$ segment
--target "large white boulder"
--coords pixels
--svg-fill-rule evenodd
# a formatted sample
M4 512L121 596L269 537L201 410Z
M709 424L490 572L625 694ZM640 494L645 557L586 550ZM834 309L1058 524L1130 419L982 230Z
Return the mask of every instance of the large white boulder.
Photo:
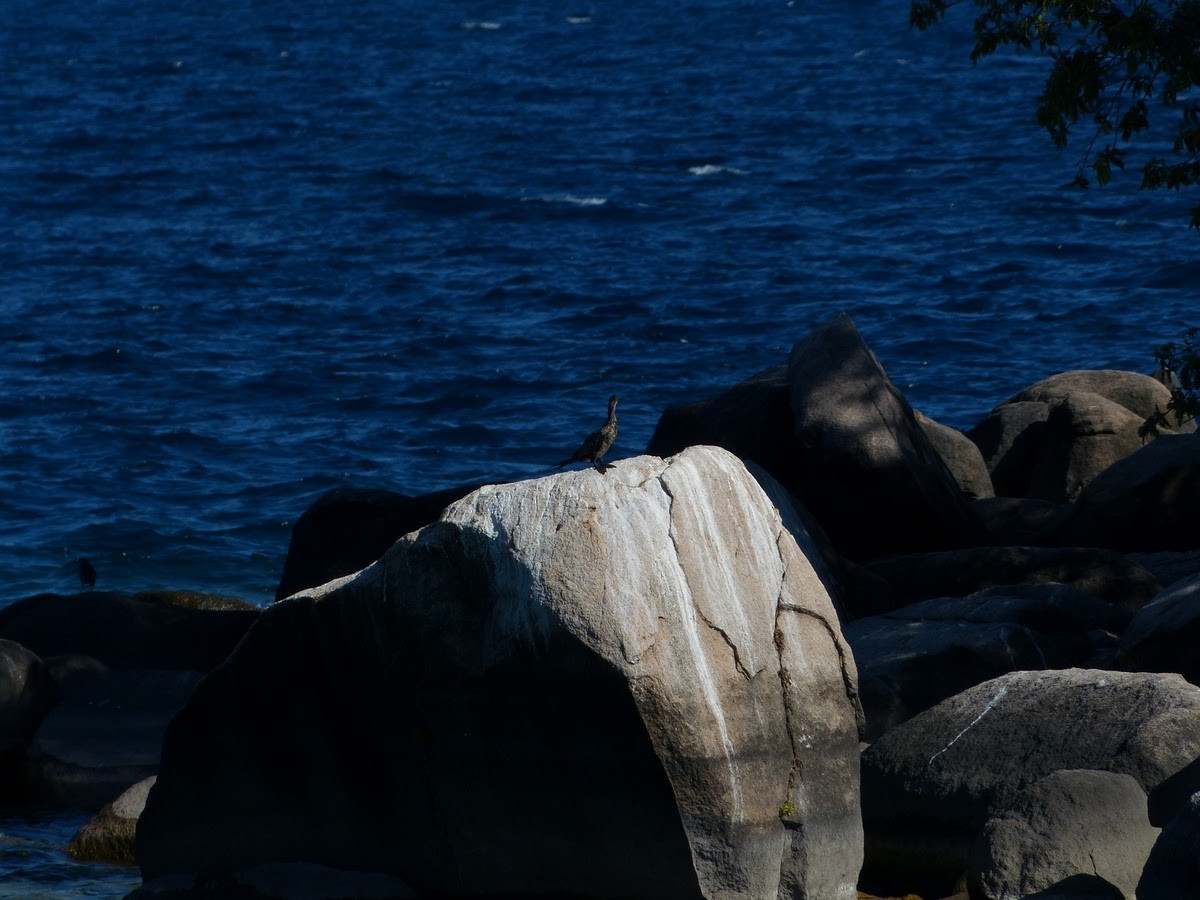
M578 896L852 898L863 853L858 784L859 711L854 665L825 586L770 498L734 455L699 446L665 461L651 456L619 461L603 475L590 469L479 490L449 507L438 522L402 539L373 566L268 610L231 658L205 681L168 731L160 775L139 826L139 857L147 880L188 873L234 872L289 860L394 875L420 890L454 894L566 892Z

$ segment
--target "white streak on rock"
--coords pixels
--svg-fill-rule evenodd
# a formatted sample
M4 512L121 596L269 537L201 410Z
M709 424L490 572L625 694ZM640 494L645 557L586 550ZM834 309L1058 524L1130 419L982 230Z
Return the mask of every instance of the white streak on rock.
M734 760L736 752L725 718L720 695L705 651L702 645L694 605L691 596L678 595L680 619L685 631L688 644L703 693L713 719L719 731L725 755L731 791L733 796L733 814L737 821L745 821L746 815L738 773Z
M987 715L1006 694L1008 689L1007 685L1003 685L999 690L986 705L976 718L966 726L948 743L941 749L932 755L928 761L931 765L935 759L944 753Z

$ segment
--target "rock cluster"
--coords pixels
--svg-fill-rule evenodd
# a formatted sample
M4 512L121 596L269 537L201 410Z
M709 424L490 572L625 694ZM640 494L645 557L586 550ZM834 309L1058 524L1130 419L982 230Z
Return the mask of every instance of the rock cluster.
M275 606L259 615L193 609L186 624L154 598L34 598L0 612L0 772L9 788L110 799L143 774L159 774L136 827L144 896L481 896L853 898L855 891L936 898L965 889L971 898L1200 896L1200 667L1191 648L1200 628L1200 435L1186 429L1143 443L1137 429L1168 397L1153 377L1118 371L1065 372L1016 393L963 434L913 410L846 315L836 315L796 343L787 360L711 398L664 411L645 457L513 484L469 486L415 498L384 492L333 492L298 519ZM102 730L96 704L116 697L138 712ZM134 801L110 824L113 844L127 847ZM121 753L93 739L125 733ZM68 605L77 628L56 634Z
M103 591L69 596L46 594L19 600L0 610L0 804L7 808L100 808L133 784L156 773L165 726L209 669L225 659L260 612L251 606L181 591L129 596Z

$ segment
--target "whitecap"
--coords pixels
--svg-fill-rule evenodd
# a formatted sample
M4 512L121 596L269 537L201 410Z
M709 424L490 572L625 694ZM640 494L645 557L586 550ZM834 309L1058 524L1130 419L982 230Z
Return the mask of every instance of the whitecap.
M568 16L565 21L570 24L586 24L592 21L592 16Z
M695 176L706 176L724 173L739 175L744 175L747 171L736 168L711 164L689 167L689 173Z
M580 196L569 194L546 197L543 199L549 202L563 203L582 206L602 206L608 202L608 198L595 196Z
M487 21L470 21L461 23L461 27L466 30L498 30L502 27L502 23Z
M563 195L546 195L535 198L522 198L522 201L533 199L539 202L554 203L562 203L587 207L592 206L600 206L604 205L608 202L608 198L604 197L586 196L579 196L571 194Z

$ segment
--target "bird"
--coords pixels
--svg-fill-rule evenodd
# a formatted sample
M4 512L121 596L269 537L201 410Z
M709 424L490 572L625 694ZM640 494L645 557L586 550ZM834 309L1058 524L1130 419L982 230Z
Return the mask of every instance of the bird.
M616 410L619 398L614 394L608 400L608 415L606 423L586 437L575 453L555 466L559 468L574 462L591 462L599 472L604 473L609 466L603 461L603 456L610 448L618 433Z
M95 587L97 576L96 570L90 561L85 558L81 557L77 559L79 575L81 586L81 591L86 587L89 591Z

